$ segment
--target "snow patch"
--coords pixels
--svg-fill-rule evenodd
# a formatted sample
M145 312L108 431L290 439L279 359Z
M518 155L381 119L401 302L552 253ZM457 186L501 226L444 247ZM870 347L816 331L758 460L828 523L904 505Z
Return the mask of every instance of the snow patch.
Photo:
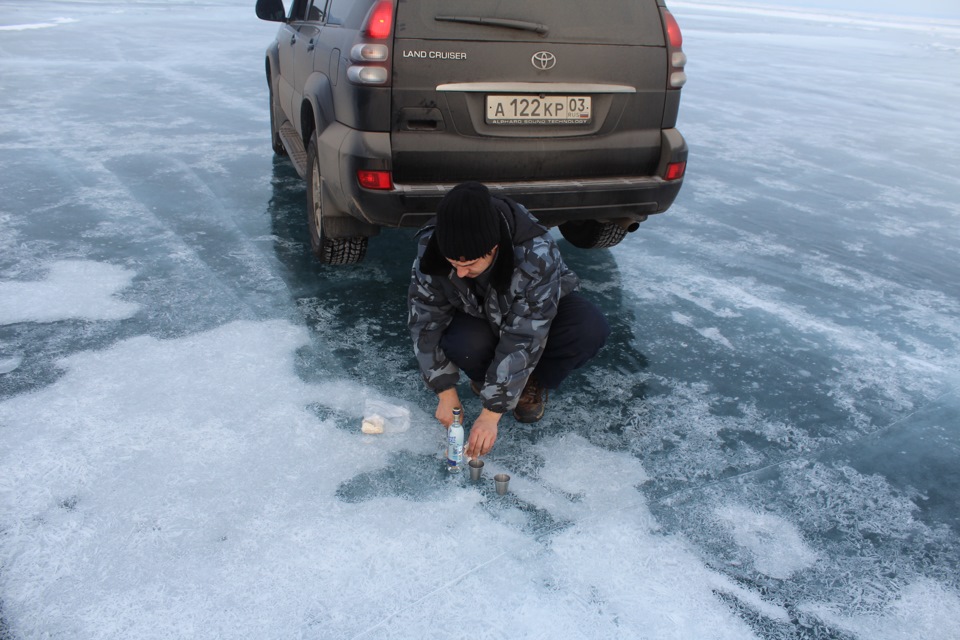
M4 374L9 373L17 369L22 363L23 357L18 355L6 356L0 355L0 374Z
M806 544L795 525L776 515L768 513L760 513L738 505L727 505L716 509L715 514L722 524L732 535L736 544L750 552L753 557L756 570L772 578L787 579L794 573L812 565L816 560L816 553Z
M678 324L692 328L705 338L731 350L735 349L731 342L721 334L718 328L712 327L700 329L694 326L692 318L678 312L672 312L672 319Z
M709 327L711 328L697 329L697 330L700 335L707 339L717 343L731 350L734 348L731 342L723 336L717 328Z
M0 325L28 322L46 323L72 319L97 320L118 320L133 316L139 310L139 305L115 299L116 294L130 285L136 274L124 268L105 263L80 260L66 260L51 263L46 280L38 282L24 282L14 281L0 282Z
M376 392L344 379L308 385L295 374L296 352L309 343L309 331L282 321L242 322L171 341L139 336L98 352L77 353L59 361L66 373L48 387L0 402L0 530L0 555L7 559L0 577L5 617L17 637L151 638L174 637L384 637L428 637L449 626L453 610L457 626L481 637L541 637L655 637L752 638L755 634L714 592L729 593L766 615L781 619L786 613L708 569L682 538L662 536L637 485L648 478L635 456L598 448L579 436L556 437L531 446L530 469L507 468L494 457L488 461L486 485L446 474L436 453L440 431L432 418L419 410L409 431L390 438L363 437L358 427L364 397ZM501 469L514 475L509 496L497 497L489 478Z
M806 605L799 608L821 618L826 622L858 637L873 640L893 640L922 637L926 640L956 640L960 616L960 594L931 579L921 579L903 588L897 599L887 605L881 613L874 615L865 614L849 615L842 612L837 608L820 605Z
M779 621L789 620L787 612L742 588L724 576L708 569L683 539L659 534L659 527L637 485L648 479L638 460L629 454L598 449L580 436L567 435L544 442L536 451L544 456L544 465L538 476L548 488L559 489L573 495L580 512L573 525L558 533L550 546L551 552L539 558L559 580L557 586L570 593L581 608L585 605L600 615L600 620L613 620L619 632L601 633L588 637L618 637L631 628L623 637L635 637L641 630L644 638L755 638L754 632L714 596L714 590L731 595L763 615Z
M77 19L69 18L57 17L47 22L18 24L14 25L0 25L0 31L21 31L41 29L55 27L65 24L77 22Z

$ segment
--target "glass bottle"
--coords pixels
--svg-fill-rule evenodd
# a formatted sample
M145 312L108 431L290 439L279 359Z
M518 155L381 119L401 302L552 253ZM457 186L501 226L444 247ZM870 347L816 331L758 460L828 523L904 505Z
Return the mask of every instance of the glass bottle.
M449 472L459 472L463 464L464 432L461 415L461 408L458 407L453 409L453 424L448 428L447 439L447 467Z

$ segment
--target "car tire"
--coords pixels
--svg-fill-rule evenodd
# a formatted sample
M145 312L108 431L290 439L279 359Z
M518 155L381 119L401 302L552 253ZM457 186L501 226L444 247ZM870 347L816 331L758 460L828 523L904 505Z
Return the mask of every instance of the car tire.
M308 222L312 250L316 258L323 264L338 265L354 264L363 260L367 249L368 237L329 238L323 231L323 212L322 183L319 168L317 144L315 134L309 145L307 153L307 200Z
M272 80L268 79L270 110L271 142L274 153L280 156L287 156L288 154L279 135L279 127L280 115L279 108L275 101L275 95L272 86Z
M562 235L565 239L578 248L592 249L597 248L608 248L616 245L625 237L627 230L615 223L605 223L594 221L574 221L560 224L559 228Z

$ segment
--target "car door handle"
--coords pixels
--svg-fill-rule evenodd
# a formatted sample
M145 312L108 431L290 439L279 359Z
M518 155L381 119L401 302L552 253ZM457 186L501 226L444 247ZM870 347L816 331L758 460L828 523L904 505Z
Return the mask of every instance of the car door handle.
M315 47L315 39L311 39L308 44L307 49L307 51L313 51Z
M400 129L404 131L445 131L445 125L442 113L435 108L406 107L401 110L400 117Z
M295 44L297 37L295 33L291 38L290 43L291 47L292 46Z

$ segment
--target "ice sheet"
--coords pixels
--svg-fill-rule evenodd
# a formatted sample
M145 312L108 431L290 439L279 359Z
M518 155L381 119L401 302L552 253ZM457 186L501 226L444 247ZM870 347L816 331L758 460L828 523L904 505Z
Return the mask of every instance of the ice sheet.
M0 324L0 638L415 638L441 635L483 638L954 638L959 636L960 309L958 156L947 142L960 138L960 121L942 106L960 101L954 77L959 39L948 21L841 14L823 9L672 3L690 60L678 125L691 147L690 169L676 204L610 251L561 250L612 324L611 340L592 364L551 394L545 420L525 427L506 417L479 486L442 470L433 400L417 376L405 323L404 297L414 244L412 230L383 230L361 266L337 270L319 267L310 257L302 182L285 159L271 157L262 53L277 31L237 2L91 2L5 6L0 106ZM411 407L411 429L391 437L361 435L358 424L368 398ZM496 497L491 477L511 473L510 494ZM468 420L480 403L463 387Z

